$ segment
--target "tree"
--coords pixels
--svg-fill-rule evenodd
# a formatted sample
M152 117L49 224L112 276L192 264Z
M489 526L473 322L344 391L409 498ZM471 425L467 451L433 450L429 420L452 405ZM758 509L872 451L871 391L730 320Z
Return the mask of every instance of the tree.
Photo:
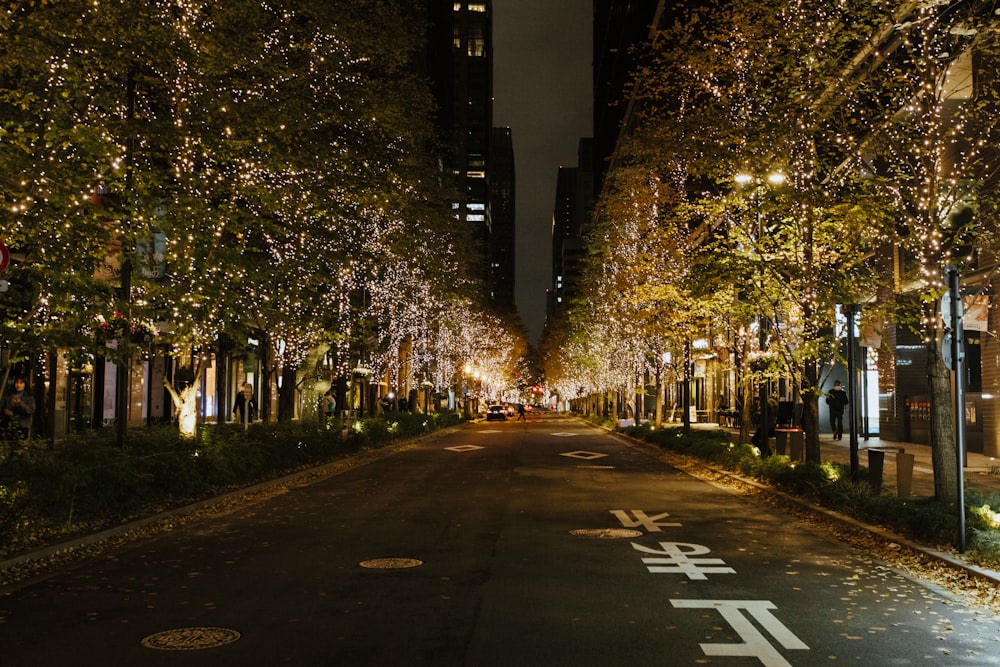
M833 82L866 26L867 14L860 3L790 3L776 2L734 6L728 3L691 9L654 40L651 59L640 72L634 91L642 103L642 122L685 169L690 202L702 210L700 234L714 254L704 266L715 268L740 285L739 297L752 305L762 330L758 354L776 355L781 375L789 377L803 400L808 460L819 461L817 409L820 381L817 363L832 356L835 346L821 332L832 329L834 306L857 299L870 285L862 260L866 247L856 193L844 189L834 174L839 162L829 142L830 126L837 122L819 101ZM738 328L748 327L747 310L734 303L730 311ZM711 286L720 283L712 271L699 271L697 276ZM768 176L781 174L781 187L767 188ZM736 179L745 175L748 186L739 189Z
M932 410L931 429L936 498L957 503L957 457L951 395L951 377L940 356L944 329L936 304L944 289L946 267L964 265L974 245L987 251L996 239L995 216L982 213L995 210L997 175L998 106L1000 87L994 74L998 60L998 39L995 4L991 2L942 2L911 3L898 8L888 3L881 5L883 28L862 66L846 107L868 133L845 137L855 158L852 164L856 174L870 175L872 185L890 204L896 221L883 229L885 243L902 249L915 268L912 274L924 309L918 318L926 351ZM898 295L908 287L896 281L893 289Z

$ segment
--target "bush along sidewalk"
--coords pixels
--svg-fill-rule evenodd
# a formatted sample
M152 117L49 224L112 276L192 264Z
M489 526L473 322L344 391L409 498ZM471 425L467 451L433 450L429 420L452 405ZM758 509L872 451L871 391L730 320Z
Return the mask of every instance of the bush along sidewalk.
M871 524L883 526L907 538L932 546L957 543L958 521L956 507L930 498L900 498L893 494L874 492L868 480L868 470L861 466L857 478L852 480L849 466L838 463L792 463L787 456L762 457L753 445L735 443L730 433L723 430L693 430L685 432L680 428L653 429L642 424L621 429L624 434L650 443L667 450L699 459L764 483L796 496L809 499L829 509L835 510ZM967 491L965 497L967 559L974 564L995 569L1000 568L1000 496L994 493L985 494L977 491Z
M230 424L202 426L196 439L183 439L173 426L150 426L129 430L125 448L117 446L113 432L82 431L50 450L40 440L0 451L0 559L201 500L344 457L365 449L374 449L460 423L462 416L451 413L424 414L388 413L376 417L346 421L334 419L323 425L298 423L254 424L248 429Z

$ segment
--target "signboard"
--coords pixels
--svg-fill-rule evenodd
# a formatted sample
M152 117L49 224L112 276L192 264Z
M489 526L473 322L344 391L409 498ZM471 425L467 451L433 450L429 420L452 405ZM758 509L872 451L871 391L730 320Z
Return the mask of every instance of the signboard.
M0 243L0 273L6 270L9 264L10 258L10 254L9 249L4 243Z

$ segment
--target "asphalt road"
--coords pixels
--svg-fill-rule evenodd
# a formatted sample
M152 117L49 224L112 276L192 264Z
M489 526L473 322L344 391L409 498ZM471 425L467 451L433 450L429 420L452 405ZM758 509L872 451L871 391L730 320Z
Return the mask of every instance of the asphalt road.
M150 538L0 593L0 666L89 665L515 665L819 665L1000 664L1000 622L984 610L970 608L916 582L784 514L684 474L578 421L542 417L530 422L478 423L318 482L294 487L250 505Z

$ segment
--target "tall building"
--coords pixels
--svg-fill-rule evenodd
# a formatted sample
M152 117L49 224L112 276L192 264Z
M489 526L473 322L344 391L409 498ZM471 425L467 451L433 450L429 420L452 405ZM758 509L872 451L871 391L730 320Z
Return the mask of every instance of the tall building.
M507 167L492 168L493 111L492 70L493 62L492 39L492 4L490 0L470 1L428 0L428 70L438 107L438 122L442 141L445 145L444 168L454 179L458 195L452 206L456 219L472 226L479 246L476 250L482 278L489 293L497 298L513 300L513 273L512 240L508 259L505 239L493 239L495 230L491 200L493 190L504 193L502 185L491 189L490 178L493 174L502 181L506 178ZM509 150L508 133L500 137L503 151ZM513 196L513 160L510 156L511 196ZM500 276L495 273L508 270L510 275ZM505 232L506 220L501 223L501 233Z
M581 269L584 252L584 237L589 229L594 207L594 163L593 138L581 138L578 147L577 167L560 167L557 179L555 205L553 211L552 234L552 268L553 284L550 292L549 315L553 314L578 293L580 287Z
M623 133L627 132L632 110L632 102L626 98L625 92L636 63L633 47L649 39L652 27L659 24L665 9L665 0L594 0L593 46L594 68L593 72L595 180L595 191L599 194L602 189L605 175L613 162L616 145Z
M515 196L516 190L514 150L511 128L493 128L490 168L488 176L489 184L489 199L490 241L488 249L489 265L489 288L492 301L507 309L514 309L515 283L516 236Z

